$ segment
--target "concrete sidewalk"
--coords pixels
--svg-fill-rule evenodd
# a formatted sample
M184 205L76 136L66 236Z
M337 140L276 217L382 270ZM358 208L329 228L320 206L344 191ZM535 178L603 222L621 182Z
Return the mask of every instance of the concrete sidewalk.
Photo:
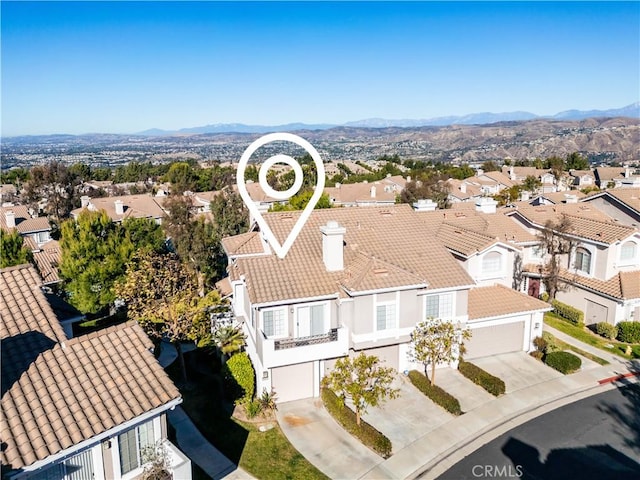
M348 433L344 432L324 409L319 399L310 399L279 406L278 419L285 434L293 445L312 463L331 478L398 479L419 477L434 479L464 457L503 433L529 420L561 406L617 387L610 382L599 383L599 381L640 369L640 362L627 362L598 351L593 353L612 362L608 365L591 367L572 374L532 379L533 383L496 398L489 399L485 396L466 402L467 406L476 405L461 416L455 417L431 430L417 435L415 441L394 452L393 456L386 460L374 454ZM313 421L305 422L303 429L295 422L286 422L287 413L293 413L301 420L311 416ZM570 337L566 338L553 332L557 337L586 351L592 348ZM472 388L451 393L461 396L474 393ZM368 463L370 469L363 473L363 466ZM394 412L388 412L392 420Z
M628 361L623 358L618 356L584 343L567 334L564 333L544 323L543 329L564 342L574 346L603 359L612 364L623 364Z

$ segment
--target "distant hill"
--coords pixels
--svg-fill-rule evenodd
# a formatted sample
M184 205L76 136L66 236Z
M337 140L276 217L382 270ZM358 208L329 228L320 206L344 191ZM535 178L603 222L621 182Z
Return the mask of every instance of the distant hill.
M529 112L521 111L498 113L485 112L469 114L462 116L449 116L424 119L395 119L371 118L348 122L344 124L316 124L294 123L270 126L264 125L248 125L239 123L217 124L174 130L151 129L136 133L137 135L152 136L191 134L240 133L260 134L281 131L320 130L326 130L337 127L380 128L398 127L409 128L428 126L468 125L485 125L502 122L524 121L538 119L579 120L590 118L608 118L621 117L640 118L640 101L618 109L582 111L578 110L569 110L558 113L552 116L539 116Z

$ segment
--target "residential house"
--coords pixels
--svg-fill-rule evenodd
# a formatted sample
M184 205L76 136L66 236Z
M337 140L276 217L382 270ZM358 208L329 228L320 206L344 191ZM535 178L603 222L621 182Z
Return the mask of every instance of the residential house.
M573 204L542 207L522 207L508 215L532 231L540 231L548 226L550 221L555 225L563 218L569 222L569 231L559 233L574 243L570 253L559 258L562 264L561 279L564 286L555 296L558 300L571 305L585 313L585 323L590 324L605 321L614 324L624 320L640 320L640 233L637 228L616 223L595 208L583 209L584 205ZM529 293L543 291L544 285L539 282L547 274L545 266L549 257L538 247L534 247L535 251L527 257L524 269L526 287Z
M533 338L541 334L542 314L549 308L545 303L498 285L485 286L480 295L471 292L477 285L460 262L455 259L427 225L408 205L360 209L334 209L314 210L286 257L282 260L276 256L257 229L245 234L223 239L223 246L229 258L229 277L233 291L233 310L247 337L247 350L256 370L257 391L275 389L280 401L318 396L321 379L338 358L362 352L374 354L399 371L417 367L408 357L410 335L418 322L433 317L468 325L474 334L466 346L468 358L509 351L531 350ZM301 212L273 212L263 216L278 239L282 243ZM494 295L498 302L504 301L504 310L493 316L480 306L480 297Z
M541 185L539 189L540 193L548 193L563 190L565 189L560 187L562 184L557 182L554 176L549 169L539 169L535 167L503 166L502 169L502 173L509 176L510 179L516 184L522 184L527 177L532 176L540 181Z
M476 199L482 197L483 193L479 185L469 182L466 180L459 180L450 178L445 181L448 188L448 201L452 204L463 202L475 202Z
M14 480L26 478L70 480L87 479L105 480L118 479L131 480L140 476L146 464L142 454L145 447L164 445L174 479L191 479L191 467L189 459L167 440L166 412L181 403L180 393L160 366L152 353L153 345L137 323L131 322L72 339L68 338L41 290L37 273L33 267L22 265L0 270L0 297L4 306L0 315L0 334L2 345L2 393L0 413L0 430L2 434L2 448L0 452L3 478Z
M491 196L499 194L503 190L516 185L508 176L499 171L483 172L480 170L475 177L471 177L464 180L479 186L483 194Z
M626 188L640 187L640 177L633 175L634 171L631 167L626 166L624 167L596 167L594 171L596 179L596 184L600 189L613 188Z
M576 203L587 196L584 193L578 190L574 190L569 193L564 191L542 193L533 197L528 200L529 204L534 206L545 205L552 205L562 203Z
M81 207L71 211L71 217L76 218L85 209L92 211L104 210L113 222L121 222L128 218L146 218L154 220L158 224L162 223L165 212L155 198L150 195L142 194L140 195L129 195L113 197L93 198L86 196L81 197Z
M586 197L580 200L585 204L592 205L596 209L604 213L616 221L633 227L640 228L640 188L625 188L621 189L613 189L602 192L597 192Z
M342 184L338 183L333 187L325 187L324 192L329 196L331 203L335 206L351 207L354 206L375 206L394 205L397 196L402 189L394 184L382 181L376 181L371 183L367 182L350 184Z
M576 188L580 189L597 186L596 183L596 178L594 172L591 170L578 170L570 169L569 174L572 180L570 185Z

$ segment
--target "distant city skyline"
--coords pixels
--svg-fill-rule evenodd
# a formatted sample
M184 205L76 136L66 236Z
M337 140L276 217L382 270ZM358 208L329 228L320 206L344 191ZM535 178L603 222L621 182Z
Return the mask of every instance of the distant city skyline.
M640 93L640 2L407 2L302 3L134 2L1 2L2 19L2 136L63 133L133 133L154 128L170 130L220 123L274 125L298 122L310 124L338 124L370 118L418 119L486 112L528 111L537 115L552 115L565 110L608 110L639 101Z

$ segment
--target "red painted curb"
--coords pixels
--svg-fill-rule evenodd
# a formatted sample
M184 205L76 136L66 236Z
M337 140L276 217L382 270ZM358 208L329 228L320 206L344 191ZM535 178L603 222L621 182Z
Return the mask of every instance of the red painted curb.
M640 372L631 372L607 378L598 381L599 384L611 383L616 381L635 376L640 376Z

